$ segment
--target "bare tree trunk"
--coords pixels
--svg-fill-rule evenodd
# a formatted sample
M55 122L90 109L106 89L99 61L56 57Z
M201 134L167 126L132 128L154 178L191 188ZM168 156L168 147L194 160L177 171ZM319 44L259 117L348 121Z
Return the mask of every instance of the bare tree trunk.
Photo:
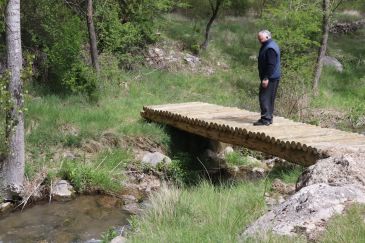
M212 15L207 24L205 33L205 37L204 41L201 45L201 48L205 50L208 46L210 32L211 26L216 18L218 14L220 7L224 0L215 0L216 3L214 7L213 0L209 0L211 6L212 14Z
M93 1L91 0L87 0L87 23L89 35L90 51L91 56L92 64L97 73L99 73L100 69L98 59L98 54L96 36L95 29L93 19Z
M7 67L9 72L10 78L8 86L8 90L10 94L10 105L6 115L6 134L8 150L6 159L0 164L0 195L6 199L10 199L20 193L22 189L24 177L25 152L24 133L24 127L23 104L24 102L22 82L21 78L22 62L21 36L20 21L20 0L8 0L6 8L6 36L7 58Z
M330 15L329 0L323 0L323 4L322 6L323 10L322 31L322 37L321 44L318 57L314 75L313 86L313 91L314 95L318 95L318 87L323 65L323 59L326 53L327 46L328 42L329 28L329 17Z

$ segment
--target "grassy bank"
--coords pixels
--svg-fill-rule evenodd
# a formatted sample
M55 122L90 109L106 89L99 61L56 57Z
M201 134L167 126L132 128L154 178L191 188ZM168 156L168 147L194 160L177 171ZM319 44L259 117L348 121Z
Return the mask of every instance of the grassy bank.
M151 209L147 210L143 217L132 220L132 226L138 230L129 238L131 242L238 242L239 235L248 224L265 212L265 204L263 195L265 188L264 182L254 183L241 183L234 185L213 186L205 181L196 187L185 189L169 188L165 187L158 193L152 196L151 201ZM267 236L266 240L273 242L292 242L292 239L280 237ZM252 238L252 243L256 240Z

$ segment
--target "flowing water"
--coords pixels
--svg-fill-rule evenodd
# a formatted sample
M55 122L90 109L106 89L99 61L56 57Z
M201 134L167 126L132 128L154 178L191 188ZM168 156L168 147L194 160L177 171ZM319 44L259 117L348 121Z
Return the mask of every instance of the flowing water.
M101 239L101 234L114 226L121 226L126 224L129 216L126 212L121 209L119 204L112 200L112 204L102 196L80 196L74 200L67 202L56 202L40 204L36 205L21 212L19 211L0 218L0 241L5 243L10 242L86 242L95 239Z

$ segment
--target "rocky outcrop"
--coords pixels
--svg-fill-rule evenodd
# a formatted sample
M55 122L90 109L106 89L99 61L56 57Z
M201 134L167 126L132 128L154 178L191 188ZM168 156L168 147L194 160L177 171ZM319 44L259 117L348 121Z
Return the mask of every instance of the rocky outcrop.
M319 161L314 165L308 168L300 177L297 184L297 192L285 201L274 207L245 230L241 236L242 240L249 236L253 236L258 233L269 232L282 235L289 235L304 234L310 240L316 239L320 233L324 230L328 220L334 215L342 213L346 207L354 203L365 203L365 154L357 153L359 154L347 154L341 157L324 159Z
M339 34L344 34L354 32L361 28L361 27L365 26L365 19L361 19L353 22L337 23L333 24L330 28L330 32L332 33Z
M170 43L165 41L162 45L149 47L149 48L146 54L146 64L154 68L159 69L163 69L173 71L180 70L196 73L202 73L208 75L212 75L215 71L215 69L222 69L226 70L229 68L227 64L221 61L219 61L212 63L203 62L202 59L185 51L183 47L179 43L175 42Z
M298 181L297 185L297 189L299 189L307 186L321 183L325 183L332 186L351 185L356 185L365 187L365 155L357 154L348 154L338 158L328 158L320 161L316 164L309 167L303 172Z
M270 232L282 235L289 235L304 234L310 239L315 239L325 228L326 223L333 215L342 213L347 205L352 202L365 203L365 188L360 188L355 185L331 186L327 184L322 183L318 184L314 184L304 188L284 202L267 213L246 229L242 237L250 235L251 236L259 233Z
M122 209L132 214L139 214L143 211L143 207L141 203L144 199L148 198L151 193L159 190L161 186L161 182L158 176L157 176L152 173L145 173L137 171L131 168L127 174L128 179L121 192L120 191L121 197L123 201L123 205Z

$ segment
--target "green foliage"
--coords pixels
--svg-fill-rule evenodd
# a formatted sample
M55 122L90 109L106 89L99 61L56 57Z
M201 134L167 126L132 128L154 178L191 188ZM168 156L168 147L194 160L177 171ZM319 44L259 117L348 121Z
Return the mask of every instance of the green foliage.
M207 20L212 14L211 2L215 5L217 1L218 0L202 0L198 1L192 0L183 0L183 3L185 3L187 9L188 10L184 12L189 16L196 19L203 19ZM221 16L228 15L243 16L247 11L249 9L250 5L248 0L223 0L223 5L221 6L220 13Z
M134 65L141 62L143 57L142 52L145 48L147 44L152 43L157 40L157 28L162 14L168 11L179 2L178 1L166 0L125 1L107 0L109 1L97 1L95 11L96 26L99 42L99 50L112 53L118 57L122 66L128 68L133 68Z
M287 72L299 72L299 76L303 74L309 79L308 74L312 70L315 59L315 54L319 45L321 29L321 15L320 6L317 1L305 1L305 3L301 0L287 0L281 1L279 5L270 5L264 15L260 24L264 29L268 29L272 31L274 39L277 41L281 48L282 56L282 63L284 74Z
M283 166L276 166L270 171L269 178L272 179L272 180L277 178L282 180L283 182L288 183L296 183L299 177L305 169L304 167L293 164L291 165L293 166L287 166L289 165Z
M36 54L36 58L34 63L36 68L35 77L41 82L48 85L59 92L60 90L80 93L85 93L92 96L96 90L96 79L92 72L81 59L83 47L87 40L86 29L86 24L62 2L54 0L39 0L35 1L25 1L22 5L22 25L23 45L28 50Z
M332 0L335 6L336 6L337 3L341 2L341 5L339 6L339 10L343 10L350 9L356 10L364 12L365 10L365 2L362 0Z
M112 228L109 229L101 235L102 243L108 243L116 237L118 236L118 233Z
M191 158L191 155L184 153L176 153L171 163L167 164L160 163L157 168L160 171L164 174L166 180L173 181L177 185L193 185L197 183L201 178L200 171L196 170L197 161Z
M87 94L91 101L97 101L99 97L98 88L98 79L94 70L90 67L79 61L77 61L72 65L70 70L66 71L65 76L62 81L65 87L70 91L74 93L83 93Z
M365 113L365 104L363 103L361 103L356 106L352 107L349 114L351 114L350 115L349 119L351 123L354 128L359 128L359 125L357 124L360 124L360 126L365 127L364 121L365 117L364 115Z

